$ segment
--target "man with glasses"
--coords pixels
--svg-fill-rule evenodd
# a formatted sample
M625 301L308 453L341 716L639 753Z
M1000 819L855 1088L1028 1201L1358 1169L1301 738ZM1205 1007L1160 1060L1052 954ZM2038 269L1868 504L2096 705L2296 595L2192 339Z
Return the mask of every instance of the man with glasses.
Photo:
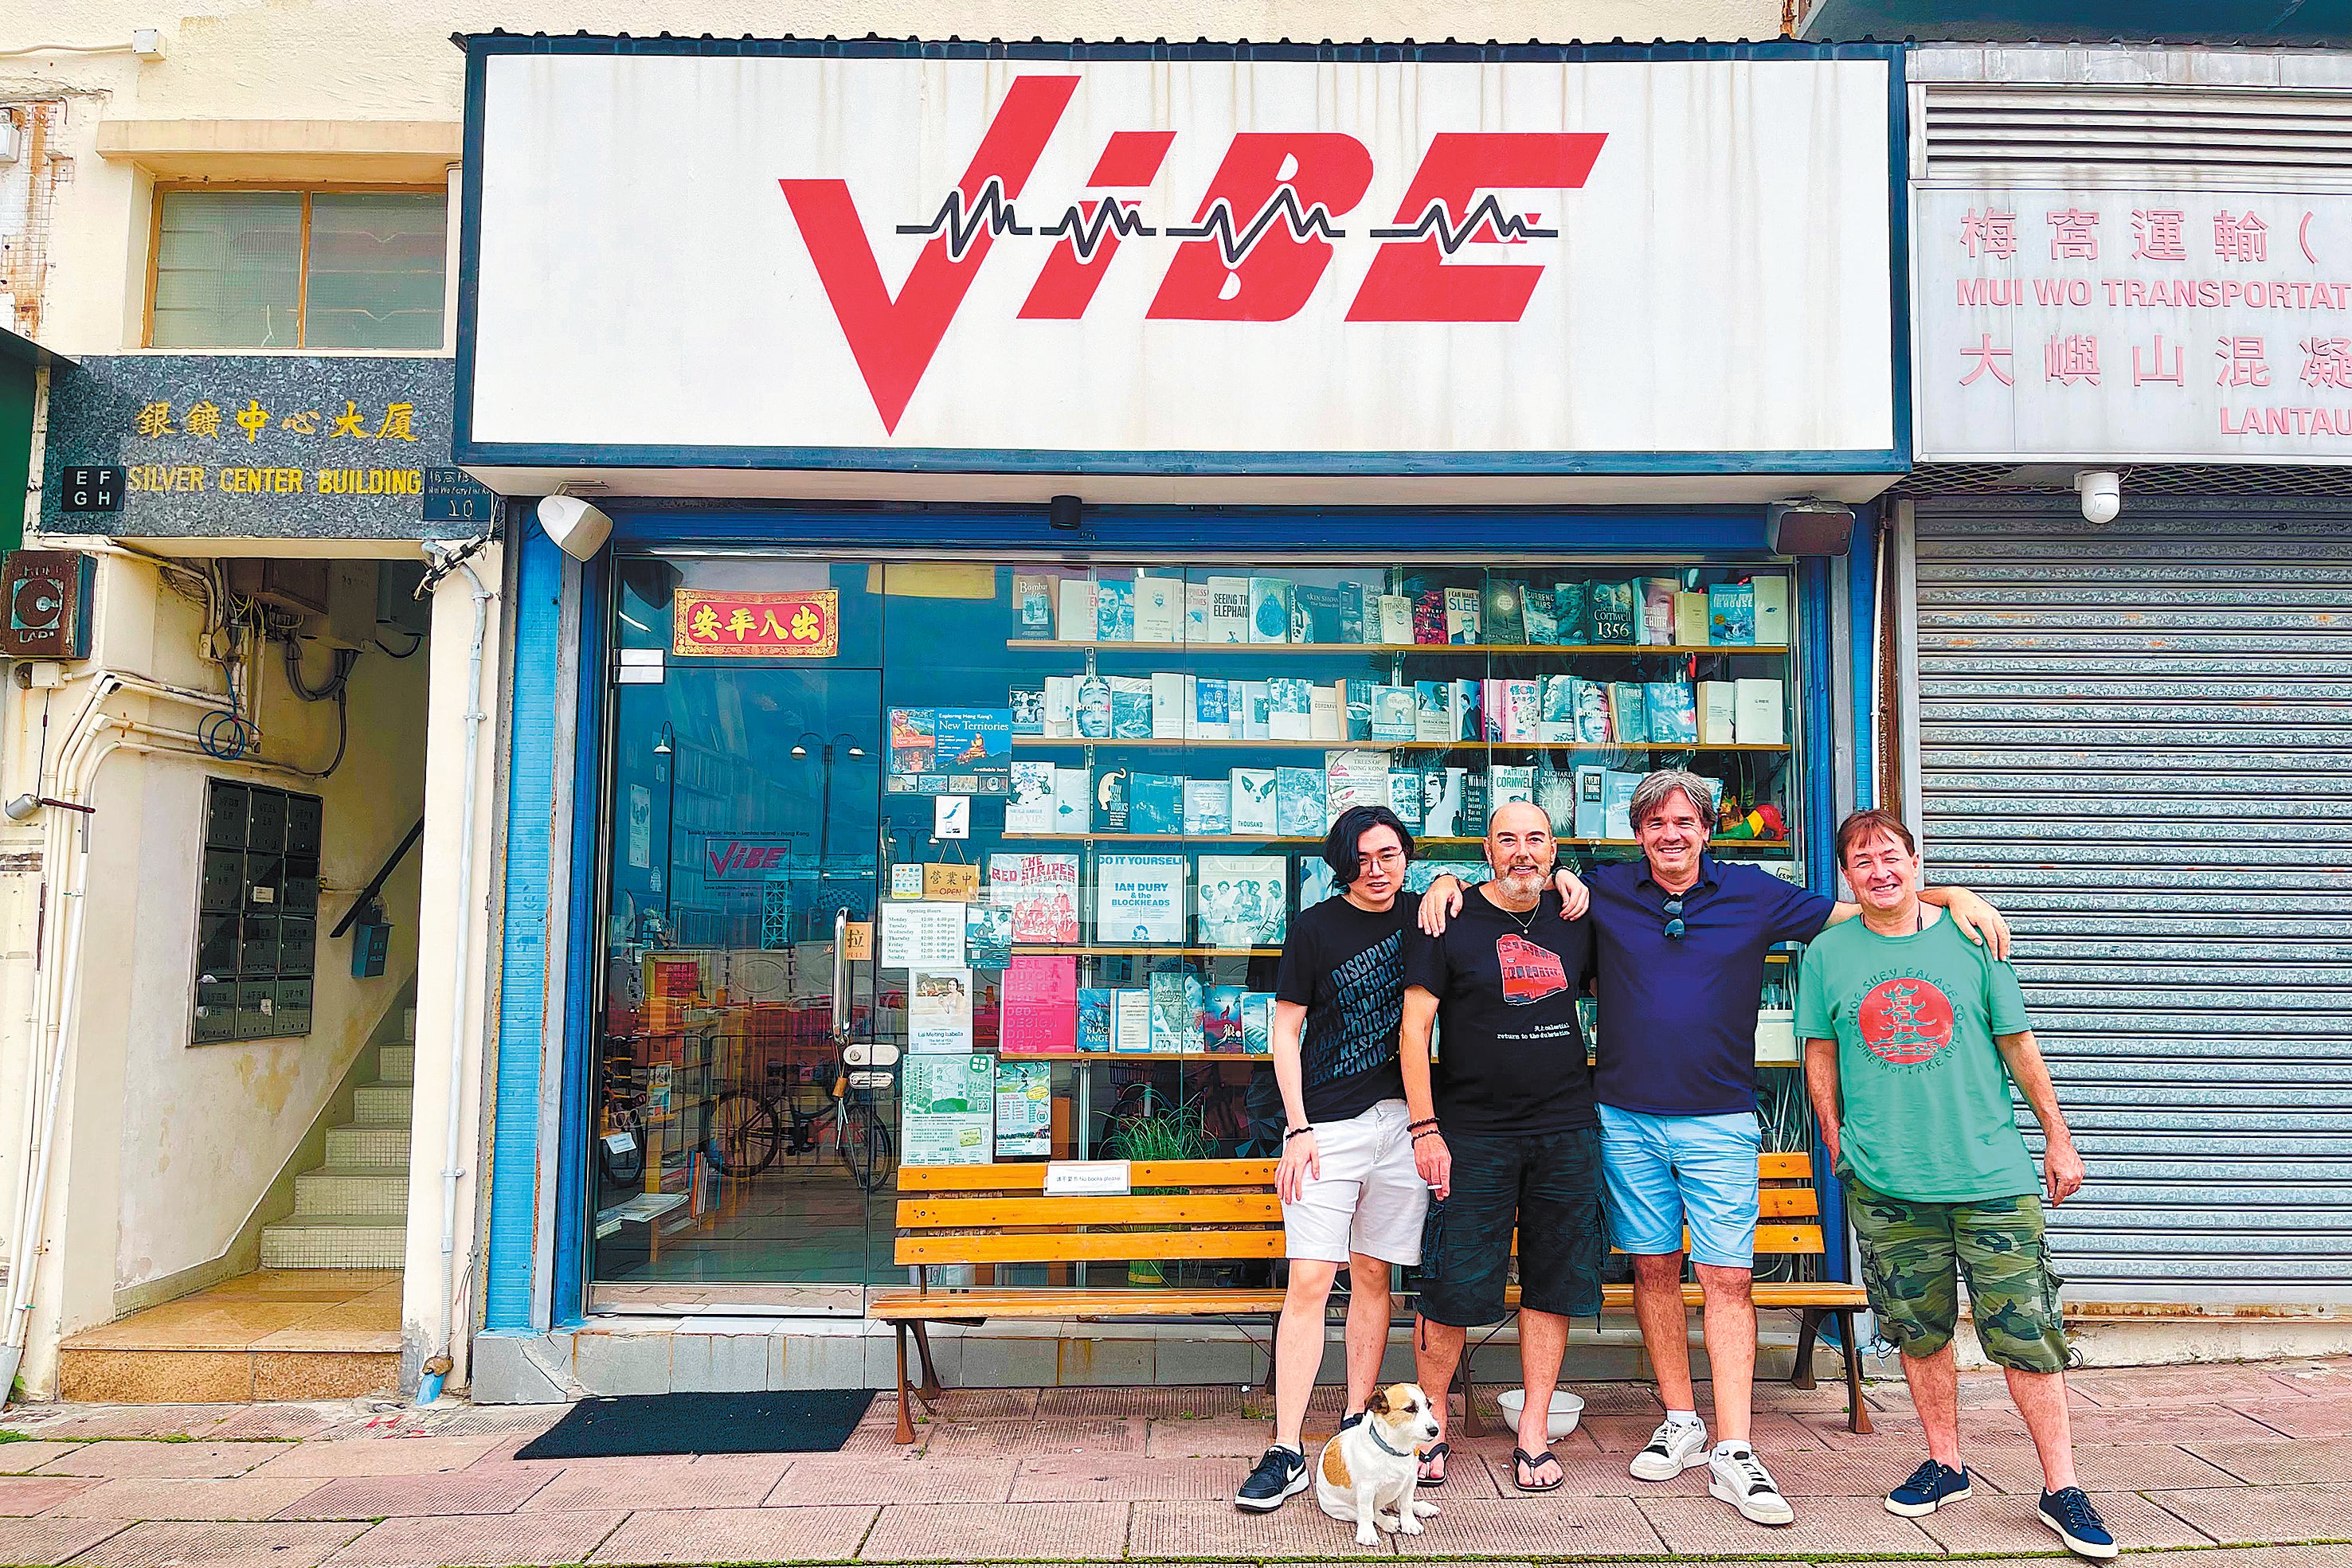
M1706 852L1716 814L1710 782L1685 770L1654 771L1636 788L1630 812L1642 860L1596 865L1585 883L1559 873L1565 914L1580 909L1588 890L1594 944L1599 1032L1592 1081L1601 1124L1610 1240L1633 1259L1635 1311L1667 1416L1629 1468L1634 1478L1659 1482L1707 1464L1710 1493L1758 1524L1788 1525L1794 1514L1749 1443L1756 1325L1750 1284L1759 1197L1755 1030L1768 954L1778 944L1810 941L1825 926L1860 913L1745 862L1718 862ZM1685 1233L1704 1301L1703 1323L1715 1404L1717 1439L1710 1448L1691 1378L1682 1286ZM1929 889L1919 897L1949 912L1957 929L2005 957L2009 933L1991 906L1962 889ZM1460 904L1460 888L1441 883L1423 901L1423 928L1438 931Z

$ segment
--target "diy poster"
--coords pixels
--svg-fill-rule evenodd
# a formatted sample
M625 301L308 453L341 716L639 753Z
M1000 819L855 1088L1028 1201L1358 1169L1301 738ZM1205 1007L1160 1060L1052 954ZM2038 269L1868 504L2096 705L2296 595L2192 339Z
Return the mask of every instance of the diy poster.
M908 1056L904 1064L902 1086L902 1163L910 1166L990 1163L997 1061L992 1053L946 1056Z

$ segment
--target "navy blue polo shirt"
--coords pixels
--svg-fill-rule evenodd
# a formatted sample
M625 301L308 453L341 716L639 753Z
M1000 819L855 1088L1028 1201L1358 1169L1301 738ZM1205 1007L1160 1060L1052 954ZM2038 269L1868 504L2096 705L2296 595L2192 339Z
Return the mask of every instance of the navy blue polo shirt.
M1834 902L1748 863L1701 856L1700 881L1683 896L1685 933L1677 939L1664 936L1665 891L1651 879L1647 860L1596 865L1587 877L1594 936L1599 1024L1593 1096L1601 1105L1656 1115L1716 1115L1756 1109L1755 1029L1768 949L1779 943L1810 941L1828 922Z

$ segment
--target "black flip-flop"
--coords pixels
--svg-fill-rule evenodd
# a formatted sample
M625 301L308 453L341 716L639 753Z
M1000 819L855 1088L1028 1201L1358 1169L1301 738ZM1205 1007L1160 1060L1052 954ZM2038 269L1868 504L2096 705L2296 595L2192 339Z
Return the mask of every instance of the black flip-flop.
M1525 1493L1541 1493L1558 1490L1565 1483L1564 1466L1554 1451L1547 1449L1538 1455L1531 1455L1515 1447L1512 1457L1514 1464L1514 1486ZM1518 1480L1518 1468L1522 1466L1531 1474L1538 1471L1547 1461L1561 1471L1560 1478L1547 1485L1523 1483Z
M1440 1441L1423 1453L1420 1462L1423 1465L1433 1460L1444 1460L1450 1474L1450 1444ZM1417 1479L1417 1485L1424 1489L1434 1490L1444 1487L1445 1475L1441 1475L1433 1479L1421 1475Z

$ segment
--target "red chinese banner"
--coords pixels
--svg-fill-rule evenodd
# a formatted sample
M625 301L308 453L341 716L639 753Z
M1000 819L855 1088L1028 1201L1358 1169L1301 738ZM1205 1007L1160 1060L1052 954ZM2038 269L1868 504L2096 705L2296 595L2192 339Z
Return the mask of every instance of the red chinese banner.
M824 658L838 653L838 590L763 592L679 589L674 593L672 653L678 656Z

